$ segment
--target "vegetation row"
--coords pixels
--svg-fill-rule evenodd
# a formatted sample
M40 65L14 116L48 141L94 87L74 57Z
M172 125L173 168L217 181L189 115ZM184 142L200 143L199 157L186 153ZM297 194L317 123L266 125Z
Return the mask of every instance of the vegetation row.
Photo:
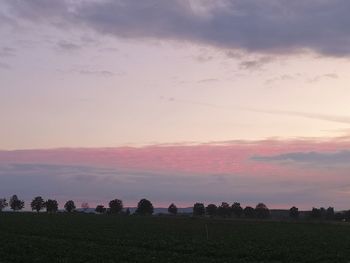
M202 203L194 203L192 212L193 216L203 216L228 218L232 217L239 218L257 218L264 219L270 217L270 209L263 203L257 204L255 208L248 206L242 208L241 203L235 202L231 205L223 201L221 205L209 204L206 206ZM320 208L313 208L308 214L311 218L333 220L350 220L350 210L342 212L335 213L334 208L330 207L326 209L322 207ZM32 210L38 212L46 209L46 212L51 213L55 213L59 211L59 206L57 201L53 199L44 200L41 196L37 196L31 201L30 205ZM123 201L119 199L115 199L110 201L107 208L103 205L96 205L95 212L99 214L115 214L130 215L129 207L124 211ZM8 206L14 211L19 211L23 209L25 205L24 201L19 199L17 195L13 195L7 203L6 198L0 198L0 212ZM141 199L138 203L134 214L139 215L152 215L154 212L154 208L152 202L146 199ZM73 200L68 200L64 206L64 210L69 213L76 211L76 206ZM293 219L298 219L300 214L299 209L294 206L289 209L289 217ZM168 206L168 213L172 215L178 215L178 207L173 203ZM82 203L82 209L88 211L89 207L88 203Z

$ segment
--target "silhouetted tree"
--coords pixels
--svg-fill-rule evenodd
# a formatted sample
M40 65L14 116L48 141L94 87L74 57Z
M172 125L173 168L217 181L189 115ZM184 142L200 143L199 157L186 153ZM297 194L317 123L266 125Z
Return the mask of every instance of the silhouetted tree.
M23 209L24 207L24 201L19 199L18 199L17 195L13 195L10 199L10 208L15 211L18 211Z
M255 211L253 207L248 206L244 208L243 212L246 218L254 218L255 216Z
M128 207L125 212L125 215L128 216L130 215L130 209Z
M321 218L321 210L313 207L311 211L311 217L317 219L317 218Z
M138 203L137 208L135 212L136 214L141 215L152 215L154 211L154 209L153 205L149 200L145 199L141 199Z
M1 198L0 201L0 212L5 208L8 206L7 200L5 198Z
M345 214L346 213L338 212L336 214L335 212L334 218L335 220L340 221L345 220L346 219Z
M56 213L58 210L58 202L56 200L48 199L45 204L46 208L46 211L49 213Z
M231 216L231 212L232 212L231 208L229 204L225 202L221 202L223 203L218 207L217 212L218 215L223 217L227 217Z
M39 197L35 197L32 201L30 205L31 205L32 210L35 210L38 214L45 206L45 202L41 196L37 196Z
M289 216L294 219L300 218L299 217L299 211L297 207L294 206L290 208L289 212Z
M197 216L201 216L205 215L205 207L203 203L195 203L193 207L193 215Z
M85 213L89 208L90 208L88 203L87 202L83 202L81 205L81 207Z
M240 218L243 212L243 208L241 207L240 203L236 202L234 202L231 207L232 213L238 218Z
M168 208L168 212L173 215L176 215L178 211L178 210L175 204L172 203Z
M270 213L268 208L267 207L264 203L261 203L257 204L257 205L255 209L256 215L259 218L265 218L269 217Z
M95 209L95 210L97 213L101 213L101 214L106 212L106 208L102 205L97 205Z
M123 209L123 204L122 200L116 199L109 201L109 203L110 213L112 214L116 214L120 213Z
M343 217L346 221L350 221L350 210L348 210L344 212L344 216Z
M331 220L333 220L335 215L334 208L332 207L328 207L326 211L326 219Z
M217 206L214 204L209 204L206 208L205 210L207 215L211 216L212 217L216 215L217 213Z
M70 213L71 212L73 212L76 208L75 204L73 200L70 200L66 202L64 206L65 210Z

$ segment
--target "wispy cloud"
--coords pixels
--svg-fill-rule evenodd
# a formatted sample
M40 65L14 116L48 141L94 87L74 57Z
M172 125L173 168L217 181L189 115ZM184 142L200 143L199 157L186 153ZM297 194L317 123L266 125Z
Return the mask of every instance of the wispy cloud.
M215 78L210 78L206 79L202 79L196 82L199 84L201 84L212 83L219 82L219 79Z
M237 106L224 106L211 103L182 99L172 97L167 101L174 103L178 102L179 103L183 103L213 108L224 110L235 111L239 110L242 111L247 111L267 114L293 116L305 118L314 119L333 122L341 123L350 124L350 116L328 115L329 114L312 113L295 111L281 110L276 110L256 109L247 107Z

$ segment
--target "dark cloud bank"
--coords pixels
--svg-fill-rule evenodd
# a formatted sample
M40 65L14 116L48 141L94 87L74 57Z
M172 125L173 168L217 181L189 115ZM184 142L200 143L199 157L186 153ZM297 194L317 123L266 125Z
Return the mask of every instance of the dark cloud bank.
M256 161L271 162L284 162L286 161L298 163L307 163L315 165L345 165L349 166L350 162L350 150L342 150L344 151L332 152L294 152L276 155L270 156L255 156L251 158Z
M101 33L126 38L153 38L186 41L214 46L219 48L236 49L260 53L278 53L285 54L307 50L329 56L348 56L350 52L350 17L348 13L350 9L350 1L344 0L310 0L304 1L276 0L236 0L200 1L178 0L169 1L157 0L130 1L116 0L86 1L66 0L5 0L2 5L7 4L1 15L15 19L28 19L36 23L41 22L49 23L62 27L70 27L83 26Z

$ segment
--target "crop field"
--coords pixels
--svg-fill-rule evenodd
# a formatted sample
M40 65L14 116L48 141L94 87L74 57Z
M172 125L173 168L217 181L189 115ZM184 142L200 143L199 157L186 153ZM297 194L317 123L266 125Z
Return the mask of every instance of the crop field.
M57 214L1 213L0 218L0 262L109 262L350 262L350 225L344 224L313 223L269 222L180 218L159 217L115 216L84 214Z

